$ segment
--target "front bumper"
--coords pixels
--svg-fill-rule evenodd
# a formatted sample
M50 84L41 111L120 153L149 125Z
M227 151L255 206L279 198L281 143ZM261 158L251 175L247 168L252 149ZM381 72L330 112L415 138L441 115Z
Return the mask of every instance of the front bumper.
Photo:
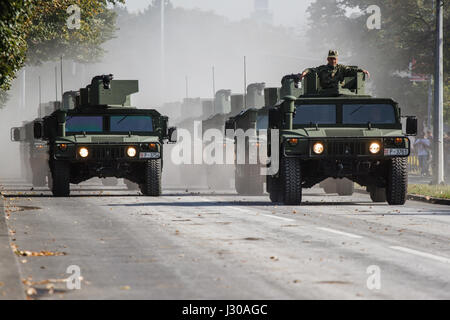
M349 138L298 138L297 145L292 145L286 138L282 143L282 152L285 157L292 157L304 159L374 159L378 160L396 157L408 157L410 154L410 143L408 138L401 136L402 142L397 144L395 142L396 137L355 138L351 137ZM323 144L323 152L320 154L314 153L313 146L317 143ZM377 143L380 147L378 152L374 153L370 152L370 147L373 143Z
M138 143L134 144L67 144L65 148L61 148L61 144L54 144L52 155L55 160L65 160L75 162L94 162L98 163L109 162L142 162L154 159L160 159L162 155L161 144L155 143L155 148L150 148L148 143ZM88 154L86 157L82 157L79 150L83 148L88 150ZM134 148L136 151L134 156L130 156L127 152L129 148Z

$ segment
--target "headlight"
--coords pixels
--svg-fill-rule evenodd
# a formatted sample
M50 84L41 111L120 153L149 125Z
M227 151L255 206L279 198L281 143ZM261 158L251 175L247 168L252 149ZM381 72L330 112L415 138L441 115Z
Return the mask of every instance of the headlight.
M89 153L88 149L84 147L81 147L79 150L79 155L83 158L84 158L88 157Z
M127 155L131 158L135 157L137 153L136 148L132 147L128 147L127 151Z
M375 154L379 152L380 150L380 144L378 142L374 142L370 144L369 151L373 154Z
M324 150L324 145L322 143L318 142L314 144L313 149L314 153L318 154L322 154Z

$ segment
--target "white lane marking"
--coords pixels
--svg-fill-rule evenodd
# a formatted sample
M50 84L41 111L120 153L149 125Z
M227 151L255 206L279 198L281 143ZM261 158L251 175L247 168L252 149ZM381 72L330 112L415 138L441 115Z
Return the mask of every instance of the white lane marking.
M341 235L346 236L351 238L355 238L359 239L364 237L357 235L340 231L339 230L331 229L332 228L317 227L317 229L324 231Z
M419 251L412 249L407 248L399 246L390 246L391 249L400 251L408 253L427 258L439 261L445 263L449 263L450 265L450 259L448 258L443 257L434 255L429 253Z
M281 217L276 216L272 215L264 214L260 214L263 216L265 216L270 218L279 219L285 221L291 222L295 222L295 220L293 219Z
M237 207L229 206L225 206L224 208L232 210L236 210L241 212L249 214L249 213L257 215L256 214L254 211L254 210L245 209ZM295 222L296 220L272 215L264 214L260 214L258 215L263 216L275 219L291 222ZM208 202L212 202L211 200L203 198L199 198L203 201Z
M235 210L240 211L246 213L251 213L252 211L247 209L243 209L238 207L226 206L227 207L223 207L231 210Z

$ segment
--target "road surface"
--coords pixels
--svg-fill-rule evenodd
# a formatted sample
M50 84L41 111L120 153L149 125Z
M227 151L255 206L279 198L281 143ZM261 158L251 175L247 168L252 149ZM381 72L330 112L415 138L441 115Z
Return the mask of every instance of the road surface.
M71 198L52 198L46 189L31 190L28 186L6 185L4 191L4 213L12 247L17 253L8 267L15 267L21 282L19 290L24 297L35 299L429 299L450 299L450 207L409 201L403 207L372 203L367 194L354 194L351 198L324 194L321 189L305 190L303 206L285 206L271 204L267 196L251 197L239 196L231 192L215 193L199 190L166 190L160 198L143 197L120 186L109 188L86 184L80 187L74 187ZM8 298L7 289L19 281L3 281L0 291Z

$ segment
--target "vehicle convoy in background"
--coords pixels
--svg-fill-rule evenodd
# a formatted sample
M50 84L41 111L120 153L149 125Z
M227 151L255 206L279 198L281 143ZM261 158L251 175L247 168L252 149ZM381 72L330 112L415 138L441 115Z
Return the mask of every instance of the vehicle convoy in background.
M34 121L34 138L46 141L48 145L49 163L52 179L51 189L54 196L70 196L70 184L78 184L93 177L106 178L110 177L123 178L138 185L142 193L149 196L159 196L161 192L161 184L163 145L165 141L174 142L173 135L176 128L168 128L168 119L155 110L138 109L130 105L130 95L138 91L138 80L113 80L113 75L94 76L90 85L77 91L66 92L63 96L63 101L60 109L45 117L41 120Z
M221 90L216 93L215 104L214 103L215 114L203 121L202 125L203 133L211 129L215 129L226 137L224 141L214 141L216 150L222 149L223 159L223 164L210 164L206 166L206 170L207 184L210 189L226 189L230 188L235 174L235 164L230 164L226 161L227 153L226 147L227 143L226 131L225 133L227 119L234 117L241 113L245 108L245 106L258 108L264 106L264 97L263 93L265 85L264 83L253 83L248 85L246 95L240 94L231 94L231 90ZM206 142L206 149L210 142Z
M11 141L20 142L20 155L22 167L25 172L25 178L27 182L31 182L34 187L43 187L47 185L47 179L51 185L51 176L48 164L48 147L46 142L41 139L34 139L34 121L25 121L21 127L15 127L11 128ZM41 119L50 114L59 108L61 102L49 102L40 104L38 111L38 117L34 120Z
M279 173L267 177L267 190L272 202L282 202L289 205L299 205L302 200L302 188L309 188L329 178L338 179L348 179L351 183L338 181L336 189L341 188L341 193L352 194L354 182L366 187L374 203L387 201L390 205L401 205L405 203L407 190L407 158L410 153L410 141L407 136L417 134L417 118L411 116L406 118L406 134L402 133L401 111L397 103L389 98L375 98L365 94L365 74L356 70L336 87L322 88L318 75L314 72L309 72L303 80L301 88L296 88L299 80L298 76L287 76L283 78L277 103L269 110L268 129L268 157L275 147L279 149ZM272 146L270 142L271 129L279 129L279 145Z
M270 97L266 94L265 83L256 83L249 85L246 104L250 107L245 109L238 114L227 119L225 126L225 130L231 130L235 136L234 146L235 160L234 173L235 189L237 193L244 195L259 195L264 193L264 188L265 176L261 174L261 167L266 166L266 149L259 148L264 144L266 135L261 135L261 130L267 130L268 110L264 105L268 105L267 99ZM243 143L245 152L241 153L243 158L239 159L240 152L238 152L238 147L239 143ZM237 140L242 139L242 141Z

